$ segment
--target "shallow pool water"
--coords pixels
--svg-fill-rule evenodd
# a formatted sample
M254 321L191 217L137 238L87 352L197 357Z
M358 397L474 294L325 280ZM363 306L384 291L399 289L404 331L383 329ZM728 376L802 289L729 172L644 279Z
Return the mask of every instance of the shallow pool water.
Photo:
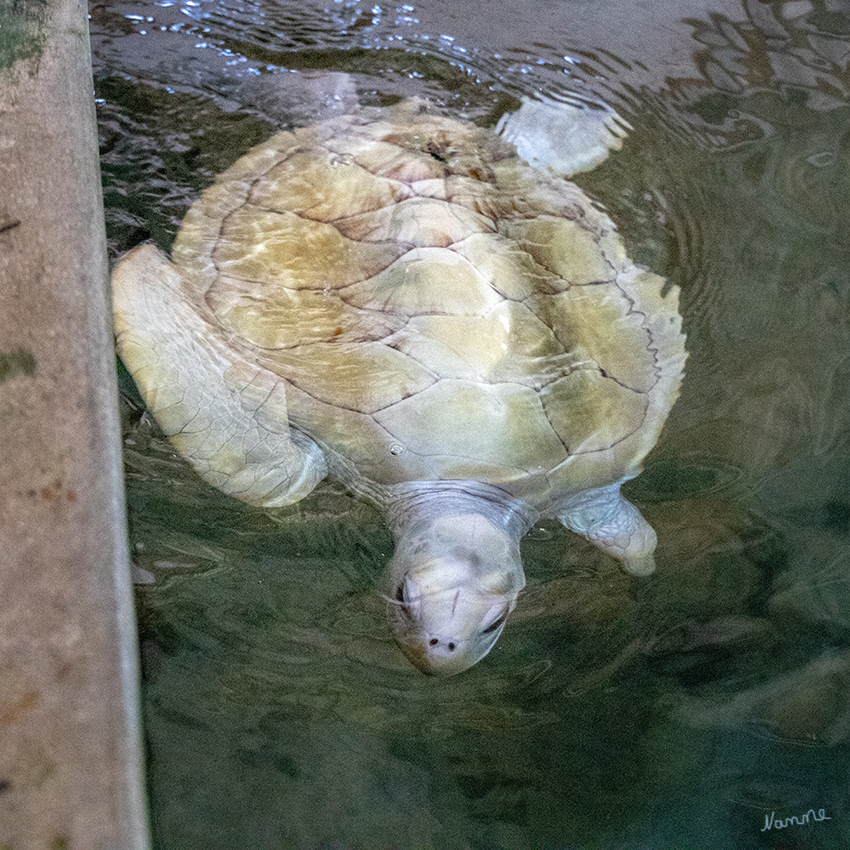
M296 506L279 510L252 509L207 487L174 453L143 410L126 373L122 380L129 517L136 572L152 823L158 848L346 848L417 850L555 848L798 848L831 850L850 844L850 13L842 1L742 2L663 0L656 3L522 0L483 5L460 0L387 5L346 0L94 0L91 21L108 233L112 257L148 239L167 250L189 205L216 174L271 133L350 106L350 98L376 105L408 93L428 97L447 111L490 127L525 94L544 93L606 102L632 126L623 149L577 181L617 222L635 259L678 284L690 355L682 394L643 473L626 490L658 532L657 572L639 580L552 521L539 522L522 542L528 586L495 650L474 669L451 679L424 678L404 660L391 638L376 583L393 547L381 517L330 482Z

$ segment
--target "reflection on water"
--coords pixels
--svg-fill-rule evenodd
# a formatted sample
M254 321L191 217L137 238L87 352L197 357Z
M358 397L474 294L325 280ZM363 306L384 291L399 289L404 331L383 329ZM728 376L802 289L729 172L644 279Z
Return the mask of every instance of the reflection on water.
M397 653L373 587L392 551L380 516L330 485L291 509L264 512L227 499L198 481L134 405L128 379L125 423L130 520L137 568L153 822L159 848L432 848L617 847L630 848L833 848L850 844L850 239L850 97L850 17L840 2L659 2L650 21L643 4L619 3L616 28L588 2L505 4L482 19L479 7L458 3L289 2L285 0L97 1L91 9L110 247L114 255L148 238L167 248L188 205L215 174L276 129L347 105L326 81L304 87L305 70L328 69L353 73L362 102L416 92L491 126L519 94L545 90L608 101L635 127L621 152L579 181L619 223L634 257L680 285L690 355L684 391L646 468L628 492L659 533L658 572L648 580L633 578L554 523L540 522L522 543L528 587L497 649L472 671L447 681L423 678ZM763 831L767 814L784 819L812 808L830 818Z

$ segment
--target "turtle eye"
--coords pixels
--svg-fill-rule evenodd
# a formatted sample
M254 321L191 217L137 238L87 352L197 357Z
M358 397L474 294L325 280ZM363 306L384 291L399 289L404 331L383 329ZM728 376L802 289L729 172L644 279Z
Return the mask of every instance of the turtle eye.
M506 608L492 623L482 630L481 634L486 635L492 633L505 623L507 617L511 609Z
M413 616L411 612L407 601L404 594L404 585L401 584L397 586L396 599L400 604L400 608L407 619L413 620Z

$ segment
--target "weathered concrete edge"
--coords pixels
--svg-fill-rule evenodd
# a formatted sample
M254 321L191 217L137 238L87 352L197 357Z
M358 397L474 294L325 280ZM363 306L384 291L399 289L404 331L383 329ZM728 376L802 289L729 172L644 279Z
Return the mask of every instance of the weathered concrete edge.
M121 678L123 727L117 730L124 769L124 822L119 830L132 850L149 850L151 846L149 830L141 714L139 649L128 535L120 416L118 405L118 385L113 330L112 293L107 252L98 138L87 0L79 0L77 5L80 24L78 45L82 80L89 94L88 125L92 133L91 151L96 179L92 188L95 204L94 215L97 222L98 250L101 265L100 288L94 291L98 309L92 319L102 334L97 341L99 355L98 372L103 377L94 384L99 390L97 403L103 414L105 438L101 446L106 491L110 500L107 515L115 535L111 558L117 639L117 656Z
M86 6L85 0L42 0L17 7L44 40L41 52L22 59L0 75L0 440L3 458L0 468L0 847L81 850L142 850L149 846L143 790L136 633L129 570L111 317Z

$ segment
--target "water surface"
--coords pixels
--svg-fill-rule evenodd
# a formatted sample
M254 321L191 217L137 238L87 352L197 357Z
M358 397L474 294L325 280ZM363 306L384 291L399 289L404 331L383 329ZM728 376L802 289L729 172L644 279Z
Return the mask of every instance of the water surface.
M362 104L414 93L487 126L532 92L605 101L633 127L622 151L578 181L619 224L633 257L679 285L690 356L683 392L647 465L627 491L659 533L658 570L650 579L629 578L612 561L550 521L538 524L522 544L528 587L494 652L468 673L446 680L426 679L408 665L391 640L375 585L392 549L380 516L330 483L288 510L257 510L228 499L200 482L155 430L124 375L127 483L138 590L152 817L157 848L436 848L836 848L850 844L850 246L850 14L842 2L672 2L643 3L535 0L487 4L430 0L417 4L276 0L101 0L90 5L110 249L114 256L147 239L168 250L187 207L216 174L271 133L347 105L348 89L312 72L347 72ZM776 826L811 810L803 824Z

